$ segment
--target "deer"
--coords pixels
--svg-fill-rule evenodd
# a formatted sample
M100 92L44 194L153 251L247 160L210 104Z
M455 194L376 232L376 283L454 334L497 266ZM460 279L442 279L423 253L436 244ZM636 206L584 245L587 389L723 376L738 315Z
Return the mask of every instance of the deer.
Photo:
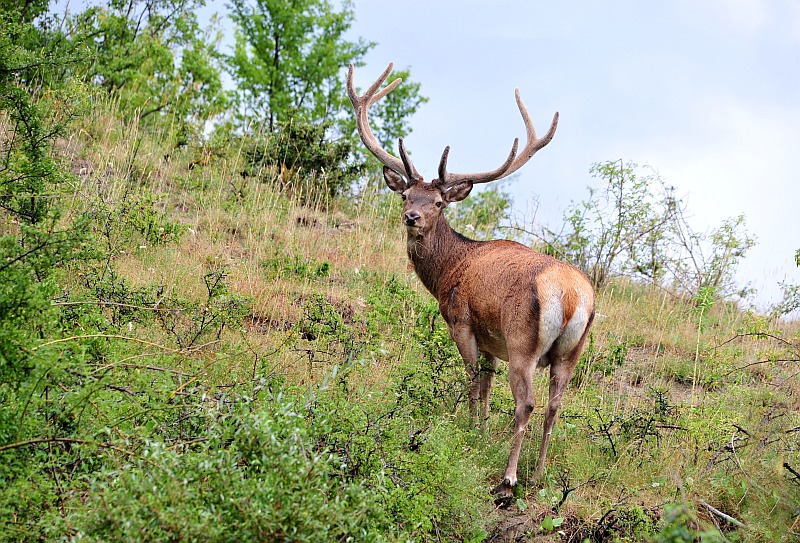
M403 199L401 218L407 233L407 253L416 275L424 286L438 301L440 312L464 362L468 381L469 410L481 425L488 419L490 395L500 359L508 363L508 380L515 404L512 443L503 480L493 491L499 500L511 498L516 484L518 463L527 427L534 409L532 380L535 368L549 368L549 391L537 464L533 476L534 483L542 476L548 447L563 395L578 362L595 314L594 289L585 274L573 266L514 241L506 240L476 241L457 233L448 223L443 210L451 203L464 200L475 185L500 180L517 171L553 139L558 123L557 111L546 134L538 139L528 111L517 88L514 95L527 132L527 142L518 153L519 138L515 138L510 154L500 166L493 170L475 173L453 173L446 170L450 147L445 148L438 167L438 178L426 183L413 164L405 148L403 138L399 139L399 158L385 151L369 127L368 108L401 84L400 78L381 88L394 67L391 62L384 72L359 97L353 83L354 65L348 66L347 91L355 112L357 131L364 145L382 163L385 184Z

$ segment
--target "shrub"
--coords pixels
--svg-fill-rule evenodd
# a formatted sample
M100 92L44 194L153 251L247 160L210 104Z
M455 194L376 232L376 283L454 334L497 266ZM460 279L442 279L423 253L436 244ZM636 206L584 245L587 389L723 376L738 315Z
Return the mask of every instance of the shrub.
M357 481L347 481L338 476L341 459L319 438L329 431L334 419L334 413L311 412L295 399L278 395L265 402L235 401L218 411L210 411L200 443L175 449L162 441L148 441L140 455L121 466L110 466L93 478L86 504L60 523L53 535L63 534L68 528L78 540L133 542L176 540L207 541L279 540L306 541L394 541L394 530L381 506L381 498Z
M471 197L447 209L448 219L453 227L464 235L478 239L485 239L497 236L502 222L506 217L513 204L513 200L510 194L502 190L500 185L491 185L476 193L473 193Z
M656 176L641 173L637 165L620 160L593 164L590 173L605 182L606 186L602 193L590 188L589 199L570 206L564 214L564 224L560 233L545 229L544 237L550 253L579 267L587 274L596 288L605 284L612 276L629 272L658 284L664 277L666 229L675 214L678 204L671 192Z
M296 194L305 202L313 202L341 194L347 190L353 180L365 170L365 164L354 158L354 141L350 139L329 140L328 136L333 124L327 121L316 124L302 120L299 116L280 125L274 133L250 139L246 148L247 174L256 175L262 171L273 172L280 186Z

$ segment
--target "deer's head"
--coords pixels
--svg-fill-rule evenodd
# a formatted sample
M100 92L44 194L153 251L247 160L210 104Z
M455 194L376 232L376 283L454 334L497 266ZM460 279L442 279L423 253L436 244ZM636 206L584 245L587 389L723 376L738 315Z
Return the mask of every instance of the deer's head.
M421 236L428 232L438 221L445 207L450 203L460 201L467 197L473 188L474 182L468 178L453 184L445 184L440 179L446 179L446 159L449 148L445 150L440 168L440 177L429 183L425 182L417 172L410 160L406 152L401 138L399 143L400 153L404 167L404 174L397 173L388 166L384 166L383 173L386 184L393 191L399 194L403 201L402 220L409 233L415 236Z
M441 216L444 208L450 203L462 200L468 196L475 184L491 182L506 177L519 169L540 149L549 143L553 137L558 123L558 112L554 117L548 132L541 138L537 138L528 110L520 97L519 89L515 89L515 97L526 128L527 141L523 149L518 153L519 140L515 138L511 151L504 163L494 170L476 173L459 174L447 172L447 162L450 148L446 147L442 155L438 170L438 178L429 183L425 182L414 166L404 146L403 139L399 140L399 159L383 149L370 128L368 118L368 110L370 106L385 96L401 83L401 79L396 79L382 89L378 90L393 69L391 62L378 79L360 96L356 93L353 81L354 66L350 64L347 82L348 93L356 114L358 132L364 144L384 166L384 178L390 189L401 195L404 201L402 219L410 234L423 235L432 228Z

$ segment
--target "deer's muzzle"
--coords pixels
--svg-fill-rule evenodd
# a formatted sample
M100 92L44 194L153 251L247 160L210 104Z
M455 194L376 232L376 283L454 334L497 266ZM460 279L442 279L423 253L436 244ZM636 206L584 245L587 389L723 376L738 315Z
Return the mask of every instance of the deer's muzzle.
M415 226L420 217L419 213L412 211L408 211L403 214L403 221L406 226Z

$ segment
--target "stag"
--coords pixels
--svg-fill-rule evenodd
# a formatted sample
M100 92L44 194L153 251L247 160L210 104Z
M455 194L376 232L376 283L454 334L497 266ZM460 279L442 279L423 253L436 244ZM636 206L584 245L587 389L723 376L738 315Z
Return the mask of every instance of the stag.
M515 403L513 438L504 478L494 491L501 499L510 497L517 482L517 466L526 429L534 408L532 381L534 369L550 367L549 398L544 415L544 426L534 480L541 476L553 427L565 390L577 363L594 317L594 291L587 277L577 268L518 243L506 240L474 241L456 232L449 225L442 211L448 204L466 199L475 184L499 180L518 170L539 150L550 142L557 128L557 112L548 131L542 138L537 138L529 113L516 88L516 101L526 127L527 142L518 153L519 140L515 138L510 154L498 168L480 173L452 173L447 171L449 147L445 147L438 169L438 178L429 183L424 181L408 156L402 137L399 141L399 158L384 150L376 139L369 125L368 108L401 84L398 78L380 90L392 69L391 64L361 97L356 93L353 81L354 66L349 67L347 89L356 114L358 132L365 146L382 163L385 183L403 199L402 220L407 230L407 253L417 275L428 291L438 300L440 311L464 361L469 382L468 393L471 413L484 422L488 415L490 394L499 359L508 362L509 382Z

